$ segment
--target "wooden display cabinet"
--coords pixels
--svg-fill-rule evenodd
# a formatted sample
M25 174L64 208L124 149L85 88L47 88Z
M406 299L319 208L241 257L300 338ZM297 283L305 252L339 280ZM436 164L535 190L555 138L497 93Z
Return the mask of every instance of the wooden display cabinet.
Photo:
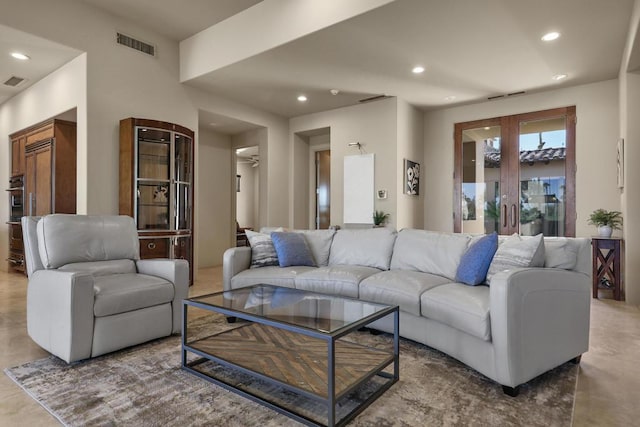
M193 200L193 184L194 132L184 127L166 122L145 119L129 118L120 121L120 165L119 210L120 214L132 216L136 220L140 241L140 254L143 259L160 258L186 259L189 263L190 284L193 280L192 262L193 258L193 247L192 242L194 205Z

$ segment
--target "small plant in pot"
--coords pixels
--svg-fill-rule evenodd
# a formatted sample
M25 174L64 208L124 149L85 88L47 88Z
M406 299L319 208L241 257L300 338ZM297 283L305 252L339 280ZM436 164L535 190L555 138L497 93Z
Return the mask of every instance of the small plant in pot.
M599 236L604 237L611 237L612 233L614 229L620 229L623 222L622 217L622 213L618 211L609 211L602 209L596 209L589 217L589 224L596 225L598 229Z
M390 214L383 212L385 211L381 211L375 210L373 216L374 226L379 227L384 226L390 215Z

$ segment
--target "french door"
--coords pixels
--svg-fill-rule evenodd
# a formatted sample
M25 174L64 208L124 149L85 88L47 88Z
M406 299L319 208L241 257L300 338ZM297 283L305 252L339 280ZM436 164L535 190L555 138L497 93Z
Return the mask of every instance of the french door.
M455 124L454 133L455 155L454 190L454 232L511 234L534 235L541 233L547 236L575 236L575 106Z

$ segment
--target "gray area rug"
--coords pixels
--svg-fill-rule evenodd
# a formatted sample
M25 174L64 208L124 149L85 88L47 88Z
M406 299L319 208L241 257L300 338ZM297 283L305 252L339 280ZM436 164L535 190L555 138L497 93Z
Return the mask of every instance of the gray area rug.
M6 369L5 373L66 426L297 426L297 422L180 369L180 337L174 336L79 363L68 365L54 356ZM570 426L571 422L578 367L568 362L524 385L517 399L503 395L501 386L444 354L409 340L401 340L400 380L353 421L349 425L362 426ZM386 334L374 336L364 331L353 335L354 341L374 346L387 346L393 338ZM219 317L209 324L214 329L221 330L232 327ZM298 401L296 397L286 393L284 399ZM237 376L239 382L248 380Z

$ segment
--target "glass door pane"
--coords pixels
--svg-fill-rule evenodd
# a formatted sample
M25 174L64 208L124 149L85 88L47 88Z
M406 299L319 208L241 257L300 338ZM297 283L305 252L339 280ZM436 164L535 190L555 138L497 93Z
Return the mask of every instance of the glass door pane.
M135 189L137 193L136 217L139 230L169 230L170 222L170 166L171 144L171 133L165 130L137 127L137 180Z
M169 186L167 182L149 181L144 181L138 181L137 196L138 196L137 211L137 218L138 229L143 230L152 230L156 229L169 230Z
M460 201L462 210L462 232L469 233L483 233L500 232L501 211L500 207L501 151L501 125L481 127L462 131L462 200Z
M566 120L564 116L553 118L521 122L519 126L520 202L519 216L520 235L535 235L542 233L546 236L565 236L566 188L566 153L567 143Z
M169 164L170 154L170 132L161 130L142 128L138 128L138 179L169 180L170 176Z
M175 222L175 230L186 230L191 228L191 221L190 186L185 184L176 184L176 191Z
M192 164L191 153L191 138L177 133L175 136L175 179L178 182L191 182L191 168Z

